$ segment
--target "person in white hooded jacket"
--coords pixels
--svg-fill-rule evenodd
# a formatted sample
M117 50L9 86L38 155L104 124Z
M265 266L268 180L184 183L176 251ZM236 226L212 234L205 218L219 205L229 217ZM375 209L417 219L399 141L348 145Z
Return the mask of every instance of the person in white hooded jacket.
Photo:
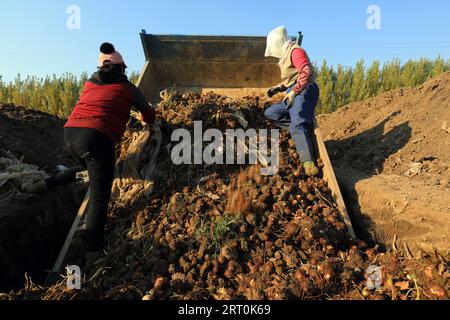
M312 65L308 56L304 49L299 46L293 41L289 39L286 27L278 27L270 32L267 38L266 57L274 57L279 59L279 65L281 73L282 82L268 91L268 96L273 97L276 93L286 92L285 96L282 102L273 105L266 109L265 116L276 123L281 128L289 129L292 137L295 142L297 151L299 155L299 159L303 164L305 172L308 176L313 176L317 175L319 171L314 161L311 137L314 126L315 108L318 102L320 92L318 86L314 80L314 73Z

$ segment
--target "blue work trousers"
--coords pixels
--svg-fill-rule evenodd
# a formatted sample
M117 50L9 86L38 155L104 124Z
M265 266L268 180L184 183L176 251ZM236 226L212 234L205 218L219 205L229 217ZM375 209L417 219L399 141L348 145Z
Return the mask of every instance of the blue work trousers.
M296 96L292 106L288 109L287 103L283 102L272 105L265 112L265 117L275 122L278 127L289 130L292 138L295 142L296 148L301 162L312 161L314 160L314 155L311 137L314 127L315 108L318 102L320 92L317 83L311 82ZM288 89L288 93L293 89L294 85Z

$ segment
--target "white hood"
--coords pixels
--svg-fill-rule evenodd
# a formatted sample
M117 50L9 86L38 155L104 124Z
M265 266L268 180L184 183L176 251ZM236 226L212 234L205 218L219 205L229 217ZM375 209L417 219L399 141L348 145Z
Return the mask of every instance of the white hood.
M267 37L267 45L265 53L265 57L275 57L281 59L284 57L286 49L290 43L288 35L287 30L284 26L280 26L269 33Z

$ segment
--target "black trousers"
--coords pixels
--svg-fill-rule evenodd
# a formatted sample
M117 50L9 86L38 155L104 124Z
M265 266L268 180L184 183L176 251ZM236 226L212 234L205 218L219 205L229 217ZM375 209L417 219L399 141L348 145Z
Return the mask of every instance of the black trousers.
M94 129L86 128L64 128L64 134L65 144L69 151L89 173L90 195L87 214L86 225L86 243L88 247L93 248L101 247L104 240L104 229L106 222L108 205L111 195L112 184L114 176L115 160L115 143L108 137L102 133Z

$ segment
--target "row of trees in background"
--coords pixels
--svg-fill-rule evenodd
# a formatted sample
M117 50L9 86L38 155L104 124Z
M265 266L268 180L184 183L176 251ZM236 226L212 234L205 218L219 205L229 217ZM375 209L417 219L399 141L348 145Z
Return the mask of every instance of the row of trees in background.
M321 67L315 66L316 72L316 80L320 88L321 92L319 104L317 107L317 113L325 113L335 111L340 107L352 102L363 100L377 95L390 90L402 87L414 87L419 85L430 79L450 70L450 58L447 62L440 57L433 60L423 58L418 60L410 60L403 65L398 59L387 62L381 65L379 61L375 61L367 68L363 59L358 61L355 67L344 67L340 65L335 68L331 66L324 60Z
M450 70L450 60L446 61L440 57L433 60L423 58L418 60L410 60L402 65L398 59L387 62L381 65L379 61L374 61L369 67L365 66L364 60L358 61L355 67L344 67L340 64L336 68L329 66L325 60L319 68L316 64L316 81L320 87L321 93L317 113L325 113L334 111L338 108L351 102L362 100L399 87L413 87L421 84L431 78ZM84 83L88 77L88 73L83 73L79 78L69 73L59 77L53 76L48 76L44 78L30 77L23 79L18 75L15 80L9 83L4 83L0 77L0 102L14 103L53 114L63 118L68 116L76 103L78 99ZM139 73L133 72L129 77L130 81L136 83Z
M89 76L86 72L78 77L72 74L68 73L58 77L54 75L41 78L33 76L29 76L23 79L20 74L10 83L4 83L0 75L0 102L8 103L12 103L56 115L62 118L67 118L70 113L77 102L83 88L83 84L88 80ZM133 72L128 76L131 82L136 83L138 78L138 73Z

